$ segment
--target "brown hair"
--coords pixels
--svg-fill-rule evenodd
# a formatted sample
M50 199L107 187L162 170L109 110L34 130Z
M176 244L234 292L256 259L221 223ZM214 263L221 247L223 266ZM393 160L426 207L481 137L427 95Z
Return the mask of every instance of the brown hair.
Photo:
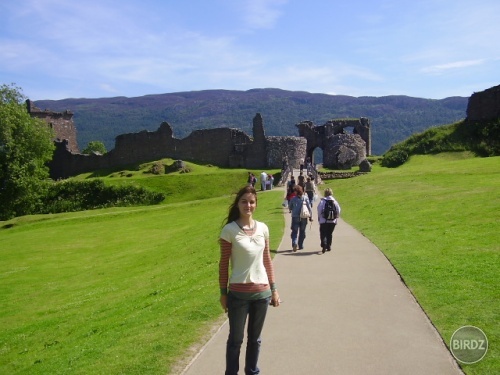
M296 185L298 186L295 186L294 190L296 191L297 195L297 196L301 197L303 194L303 189L300 185Z
M236 194L235 198L233 202L229 208L228 215L226 219L225 224L229 223L238 219L240 215L239 206L238 208L238 203L242 196L248 193L252 194L256 197L255 198L257 204L257 193L254 187L250 185L241 188Z

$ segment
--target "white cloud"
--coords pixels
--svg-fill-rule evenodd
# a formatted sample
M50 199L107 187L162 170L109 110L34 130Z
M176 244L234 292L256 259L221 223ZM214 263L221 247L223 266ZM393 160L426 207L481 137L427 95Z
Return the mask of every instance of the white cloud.
M66 95L74 97L114 94L132 96L154 92L185 91L218 88L241 90L257 87L276 87L290 90L365 95L431 92L425 96L437 97L437 87L451 91L467 85L478 88L498 78L498 52L500 48L500 23L495 21L500 7L498 0L478 0L479 4L468 3L464 0L423 0L417 4L408 0L385 0L378 2L326 2L322 0L299 1L281 0L218 0L210 3L199 0L196 7L186 2L121 0L90 0L80 2L61 0L21 0L22 6L0 1L0 81L15 82L44 98L48 95ZM210 17L206 16L208 9L214 10Z
M440 74L445 72L449 70L460 69L481 65L485 63L485 60L481 59L476 59L478 60L473 60L459 61L436 65L425 67L421 69L421 72L427 74Z

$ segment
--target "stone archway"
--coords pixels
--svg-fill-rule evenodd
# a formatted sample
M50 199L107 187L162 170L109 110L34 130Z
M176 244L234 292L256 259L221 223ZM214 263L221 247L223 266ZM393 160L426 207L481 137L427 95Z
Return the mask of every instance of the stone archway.
M311 160L315 165L319 164L323 164L324 159L323 150L322 148L318 147L314 148L314 149L307 153L308 154L313 155L311 156Z
M358 165L371 153L371 144L370 123L367 118L361 118L359 119L331 120L320 126L316 126L310 121L303 121L295 126L299 129L299 135L307 139L307 145L305 159L309 158L313 161L313 153L316 148L323 149L323 166L336 169L349 169L353 166ZM346 133L346 128L353 128L352 134Z

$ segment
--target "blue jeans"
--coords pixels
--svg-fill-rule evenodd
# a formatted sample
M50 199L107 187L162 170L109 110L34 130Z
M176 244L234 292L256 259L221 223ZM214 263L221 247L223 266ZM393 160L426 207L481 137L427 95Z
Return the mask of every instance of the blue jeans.
M292 246L297 244L299 248L303 248L303 243L306 237L306 230L308 219L302 219L299 217L292 217L291 228L291 232ZM298 239L297 241L297 237L298 235Z
M261 341L261 334L271 297L255 300L244 300L236 298L233 294L229 293L227 302L229 323L229 333L226 350L226 368L225 375L237 375L239 370L239 365L240 349L243 342L245 324L248 315L247 342L245 362L245 375L259 374L260 370L257 366L260 351Z

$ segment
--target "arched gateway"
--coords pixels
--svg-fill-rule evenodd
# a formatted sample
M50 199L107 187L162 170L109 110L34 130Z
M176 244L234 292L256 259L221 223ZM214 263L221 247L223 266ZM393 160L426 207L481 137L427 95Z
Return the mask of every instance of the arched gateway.
M358 165L371 153L371 141L370 124L369 119L362 117L359 119L345 119L331 120L320 126L316 126L310 121L303 121L296 125L299 130L299 136L306 138L307 142L306 151L306 158L309 158L314 163L313 151L317 148L323 149L323 166L336 169L349 169L353 166ZM352 134L347 133L345 128L353 128Z

